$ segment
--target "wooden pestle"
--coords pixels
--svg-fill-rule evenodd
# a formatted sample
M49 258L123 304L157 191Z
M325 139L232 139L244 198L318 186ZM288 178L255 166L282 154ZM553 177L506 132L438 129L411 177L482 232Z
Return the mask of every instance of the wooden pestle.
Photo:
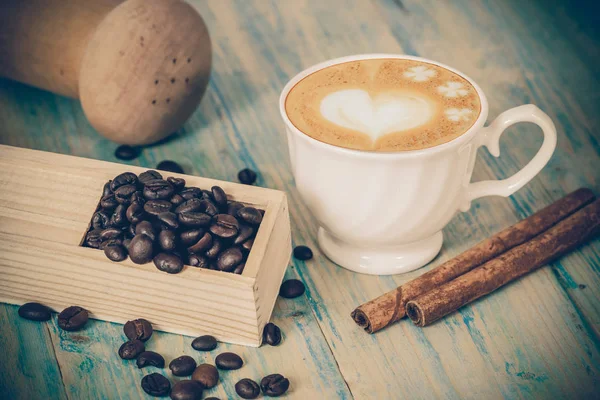
M199 14L189 5L179 0L1 0L0 5L0 77L5 77L67 96L80 99L85 113L92 125L104 136L119 143L146 144L160 140L179 128L196 108L208 84L211 62L211 47L207 28Z

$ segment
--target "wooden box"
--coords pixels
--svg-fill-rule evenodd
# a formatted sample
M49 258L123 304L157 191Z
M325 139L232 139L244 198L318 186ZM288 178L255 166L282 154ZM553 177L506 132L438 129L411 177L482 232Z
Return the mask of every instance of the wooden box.
M214 185L220 185L231 199L266 210L242 275L189 267L174 276L157 270L153 263L137 265L128 260L118 263L109 261L102 251L80 246L97 205L105 182L122 172L129 171L139 174L147 169L137 167L0 145L0 301L15 304L38 301L58 311L68 306L79 305L90 311L92 318L122 323L134 318L147 318L156 329L192 336L211 334L221 341L252 346L260 346L263 326L269 321L291 253L291 239L288 206L285 193L279 191L198 177L168 173L163 175L184 177L188 185L208 189Z

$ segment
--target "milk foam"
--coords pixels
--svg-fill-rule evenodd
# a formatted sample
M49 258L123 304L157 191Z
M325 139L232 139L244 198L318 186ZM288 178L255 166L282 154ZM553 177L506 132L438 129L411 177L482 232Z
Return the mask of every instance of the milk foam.
M347 89L330 93L323 98L320 104L320 111L323 117L337 125L362 132L369 135L373 141L387 133L403 131L420 126L430 121L435 112L435 106L427 99L414 94L409 94L396 92L382 93L372 96L367 91L359 89Z

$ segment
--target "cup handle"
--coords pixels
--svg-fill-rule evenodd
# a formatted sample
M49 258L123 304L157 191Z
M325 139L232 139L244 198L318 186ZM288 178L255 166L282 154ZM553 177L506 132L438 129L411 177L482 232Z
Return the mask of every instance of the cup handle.
M536 154L525 167L510 177L502 180L489 180L468 184L465 201L462 211L467 211L470 207L471 201L480 197L495 195L499 196L508 197L525 185L546 165L555 150L557 139L556 128L550 117L534 105L529 104L513 108L502 113L487 127L482 129L480 142L479 146L485 145L491 154L498 158L500 154L499 142L501 136L507 128L518 122L532 122L541 127L544 137L542 145Z

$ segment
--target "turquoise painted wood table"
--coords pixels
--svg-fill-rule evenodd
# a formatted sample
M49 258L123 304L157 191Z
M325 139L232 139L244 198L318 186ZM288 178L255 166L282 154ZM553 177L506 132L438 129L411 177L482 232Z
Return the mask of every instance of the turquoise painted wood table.
M208 91L198 110L171 141L146 148L131 164L154 168L163 159L179 160L188 173L232 181L244 166L261 172L257 185L285 190L289 196L294 244L306 244L315 249L315 259L305 262L293 260L285 277L301 279L307 286L306 296L293 300L278 299L272 320L284 331L284 342L278 347L248 348L221 344L218 349L239 352L247 362L243 369L223 374L222 384L208 393L221 398L236 398L233 384L242 377L258 378L279 371L293 381L287 399L545 398L600 398L600 244L597 240L530 275L422 330L404 320L375 335L365 334L348 316L354 307L401 284L583 185L600 193L599 64L598 30L593 10L565 7L561 1L475 0L450 1L422 0L322 0L274 1L196 0L192 2L208 23L214 47L214 69ZM534 102L555 120L559 136L556 153L547 166L531 183L510 198L486 198L476 202L470 211L456 216L444 231L445 243L442 252L431 265L407 275L381 277L357 275L334 265L316 249L315 223L295 189L287 157L287 149L277 107L278 94L287 80L305 67L330 58L365 52L407 53L435 59L464 71L481 84L491 104L490 119L509 107ZM115 354L123 338L120 325L94 321L81 333L59 331L55 321L42 324L19 320L16 307L0 303L0 399L128 399L147 398L138 385L144 373ZM98 136L86 121L78 102L9 81L0 81L0 143L112 161L116 145ZM514 173L536 153L542 136L534 126L520 125L502 138L502 155L498 160L483 151L475 166L474 180L501 178ZM190 351L191 338L159 332L149 347L164 354L167 360L186 353L212 364L216 351L203 355Z

